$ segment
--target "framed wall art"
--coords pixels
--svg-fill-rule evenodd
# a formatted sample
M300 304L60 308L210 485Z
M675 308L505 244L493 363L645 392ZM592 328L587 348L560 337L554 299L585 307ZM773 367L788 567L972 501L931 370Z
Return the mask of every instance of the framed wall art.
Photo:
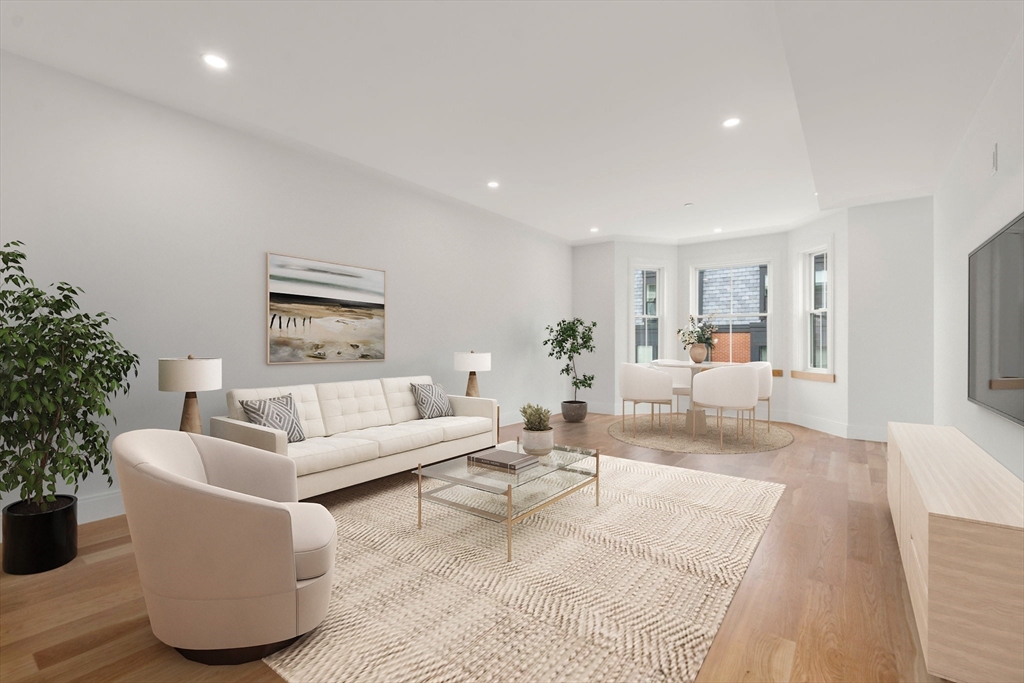
M267 257L267 331L269 364L361 361L379 361L385 359L385 271L269 253Z

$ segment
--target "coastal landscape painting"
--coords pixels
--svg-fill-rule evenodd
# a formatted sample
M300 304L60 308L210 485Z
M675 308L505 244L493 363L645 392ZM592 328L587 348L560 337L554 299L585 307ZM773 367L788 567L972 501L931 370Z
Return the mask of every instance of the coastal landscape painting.
M385 271L267 253L268 295L267 331L268 335L268 364L385 360Z

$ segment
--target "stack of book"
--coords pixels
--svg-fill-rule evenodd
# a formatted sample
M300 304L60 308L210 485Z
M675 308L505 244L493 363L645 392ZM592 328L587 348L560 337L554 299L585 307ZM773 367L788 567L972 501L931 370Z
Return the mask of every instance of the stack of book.
M535 456L493 448L483 451L468 455L468 462L472 464L509 473L518 474L535 467L539 464L539 459Z

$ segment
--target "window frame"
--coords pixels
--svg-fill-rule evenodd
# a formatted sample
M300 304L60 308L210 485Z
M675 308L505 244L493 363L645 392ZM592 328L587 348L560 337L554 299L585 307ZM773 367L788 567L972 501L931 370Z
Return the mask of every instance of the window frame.
M802 321L800 326L802 331L802 364L805 372L832 376L835 362L835 344L834 339L835 317L834 299L835 281L834 247L830 243L817 246L802 252L802 266L800 270L801 285ZM812 314L820 312L826 313L826 360L825 367L814 367L812 363L813 343L813 333L811 319ZM820 255L825 255L826 288L824 308L816 309L814 305L814 258Z
M765 303L765 313L757 313L757 317L765 316L767 347L766 361L775 365L773 358L775 346L773 332L773 303L775 296L775 290L773 276L774 267L771 258L756 258L739 261L711 263L692 266L690 274L690 310L697 320L708 317L713 314L699 314L700 306L700 272L704 270L729 269L766 266L765 285L768 293ZM751 317L751 314L732 314L732 302L730 298L730 312L726 319L730 320L735 317ZM732 345L730 344L729 362L733 362ZM720 324L722 320L719 314L716 314L716 322ZM719 325L719 332L728 332Z
M629 363L636 363L636 326L638 321L644 319L658 319L658 332L657 336L659 355L655 360L665 357L665 337L666 303L665 299L666 291L666 275L664 266L651 264L643 262L630 263L629 275L630 287L629 307L630 315L629 338ZM656 313L652 315L644 313L638 316L635 307L635 275L637 271L655 272L656 298ZM646 296L646 288L643 295Z

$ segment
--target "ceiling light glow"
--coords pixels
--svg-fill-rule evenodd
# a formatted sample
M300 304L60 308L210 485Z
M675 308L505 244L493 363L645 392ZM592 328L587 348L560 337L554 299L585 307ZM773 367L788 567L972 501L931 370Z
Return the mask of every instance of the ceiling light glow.
M219 70L223 70L228 67L228 63L224 58L214 54L207 53L207 54L202 55L202 61L210 67Z
M488 187L493 189L499 187L499 183L496 181L491 181L487 183Z
M712 231L715 233L720 233L722 232L722 228L716 228Z
M597 227L591 227L590 230L590 232L594 233L599 231L599 228Z
M741 122L739 118L729 118L722 123L723 126L729 128L737 126Z

